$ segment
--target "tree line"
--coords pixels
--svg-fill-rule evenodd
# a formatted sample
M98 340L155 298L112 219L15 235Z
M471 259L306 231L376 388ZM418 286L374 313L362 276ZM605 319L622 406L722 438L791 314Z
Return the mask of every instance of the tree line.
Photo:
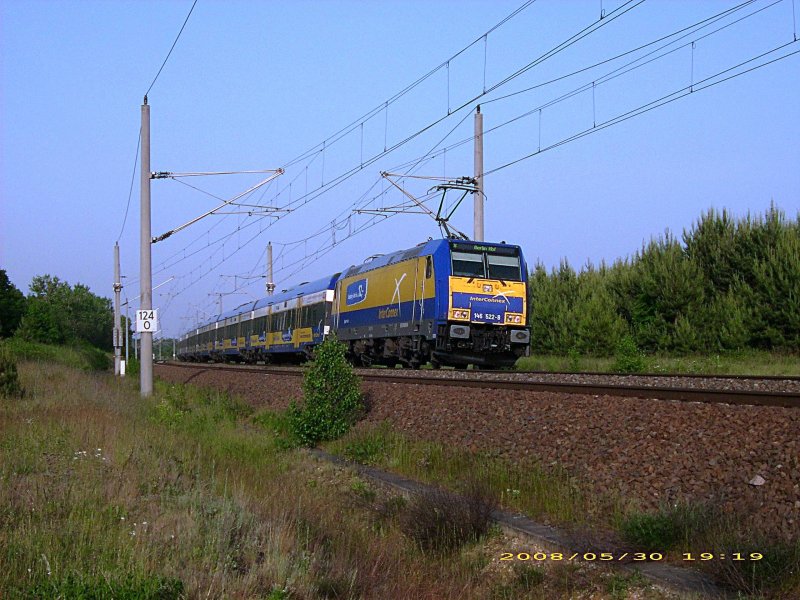
M678 239L669 232L644 244L632 257L597 266L588 263L579 273L565 260L550 272L540 263L533 268L529 282L529 310L533 353L567 354L571 352L601 356L611 356L622 341L632 339L641 350L675 354L702 353L754 349L797 352L800 348L800 213L794 221L773 205L762 215L734 219L728 211L709 210Z
M113 350L111 334L113 322L112 300L94 295L84 284L72 285L51 275L35 276L30 285L30 292L27 297L11 283L5 270L0 270L0 339L14 335L26 340L51 344L87 344L105 350Z

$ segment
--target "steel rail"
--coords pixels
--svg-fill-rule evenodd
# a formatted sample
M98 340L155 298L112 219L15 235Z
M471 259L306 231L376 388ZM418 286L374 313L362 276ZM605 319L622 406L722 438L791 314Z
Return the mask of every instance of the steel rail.
M387 383L468 387L472 388L499 389L533 392L550 392L600 396L635 397L647 399L674 400L687 402L720 403L736 405L747 405L800 408L800 394L788 392L707 389L649 386L519 381L470 377L449 378L422 375L408 376L358 372L361 380ZM271 375L300 377L303 373L302 369L249 366L239 366L196 363L177 363L172 362L163 364L175 367L214 370L226 370Z

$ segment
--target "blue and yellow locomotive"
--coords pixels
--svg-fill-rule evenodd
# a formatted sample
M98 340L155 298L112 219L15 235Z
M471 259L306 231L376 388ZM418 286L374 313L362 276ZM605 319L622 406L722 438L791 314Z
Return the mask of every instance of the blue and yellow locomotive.
M530 331L527 325L527 269L520 246L451 239L431 240L410 249L375 257L334 275L246 305L215 318L180 338L178 357L182 360L274 361L309 357L325 335L333 332L348 346L350 357L355 363L394 366L399 363L415 368L429 361L433 366L450 365L460 368L472 364L487 368L509 366L529 352Z

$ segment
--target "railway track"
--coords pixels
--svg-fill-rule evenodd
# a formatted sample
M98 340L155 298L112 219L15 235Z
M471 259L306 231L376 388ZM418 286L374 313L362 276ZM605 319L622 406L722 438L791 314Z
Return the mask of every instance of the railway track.
M357 369L359 376L365 381L402 384L467 387L527 391L543 391L573 394L633 397L696 402L800 408L800 377L779 377L655 375L620 375L525 372L413 371L385 369ZM299 377L303 375L303 368L266 366L168 362L167 366L191 369L215 369L271 375Z

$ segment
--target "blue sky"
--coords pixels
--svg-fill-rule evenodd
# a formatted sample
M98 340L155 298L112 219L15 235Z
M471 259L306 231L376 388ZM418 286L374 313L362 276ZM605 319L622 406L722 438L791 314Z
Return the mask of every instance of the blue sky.
M220 292L224 310L263 293L265 243L274 242L277 289L337 272L374 254L412 246L440 232L424 214L404 214L388 218L352 211L383 209L402 203L403 197L379 177L382 170L402 172L433 149L435 156L416 165L416 175L458 177L472 174L473 109L480 102L485 118L485 170L491 171L530 154L536 155L486 176L486 239L521 244L531 265L538 260L552 268L564 257L576 266L626 256L667 228L678 234L708 208L727 208L735 214L762 213L773 201L793 218L800 210L800 53L705 89L705 85L800 49L792 0L742 2L657 0L638 2L537 0L482 39L484 34L522 5L518 2L226 2L199 0L173 53L148 96L152 112L152 171L186 172L286 168L286 173L242 202L294 209L279 219L238 214L211 216L153 247L154 285L169 280L154 296L166 335L174 335L218 308ZM123 225L136 152L141 102L191 6L191 1L3 1L0 5L1 60L0 265L23 292L34 275L48 273L111 297L113 244L119 237L128 298L138 297L139 188L137 172L127 222ZM152 181L154 236L181 224L216 205L252 186L259 174L182 179L206 194L169 179ZM699 89L675 101L603 129L612 119L693 84ZM729 9L731 14L607 63L546 85L540 85L667 36ZM488 93L497 84L589 26L593 32ZM453 225L472 234L472 203L469 197L455 214ZM405 189L420 197L436 182L408 179ZM395 94L442 64L440 68L403 96ZM437 121L436 125L384 155L384 151ZM770 51L766 56L730 72L725 70ZM355 124L340 140L334 134L349 124ZM614 69L639 67L609 79ZM559 146L581 131L592 133Z

